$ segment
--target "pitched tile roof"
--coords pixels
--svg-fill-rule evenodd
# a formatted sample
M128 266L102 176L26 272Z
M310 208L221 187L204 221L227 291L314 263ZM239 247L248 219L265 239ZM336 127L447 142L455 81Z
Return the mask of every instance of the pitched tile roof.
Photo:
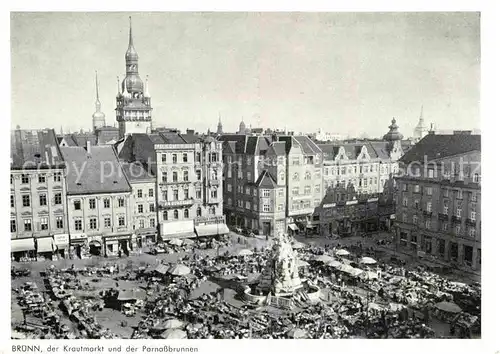
M256 182L256 185L260 187L265 188L273 189L277 187L277 184L274 178L268 170L264 170L259 177Z
M131 188L125 176L113 147L109 145L104 146L93 146L89 153L82 147L60 147L62 154L67 164L67 188L68 195L104 193L129 192Z
M293 139L295 139L301 146L304 152L304 154L308 155L315 154L321 154L322 152L318 145L313 142L308 136L294 136Z
M462 154L474 151L481 151L481 135L466 135L462 134L450 135L442 135L428 134L402 156L401 161L405 163L409 163L415 161L423 162L425 158L429 161Z
M149 169L147 165L137 161L138 162L132 162L128 163L128 162L121 163L122 169L129 182L133 183L136 182L156 182L155 175L155 168Z
M43 162L47 165L58 165L64 163L54 129L44 129L42 130L18 130L14 131L13 139L14 140L11 145L11 167L22 167L27 163L38 163Z

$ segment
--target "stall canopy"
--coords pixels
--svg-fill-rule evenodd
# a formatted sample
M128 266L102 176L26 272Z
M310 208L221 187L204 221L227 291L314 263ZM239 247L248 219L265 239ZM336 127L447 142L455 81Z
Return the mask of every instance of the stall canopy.
M160 224L160 233L164 240L167 238L184 238L195 237L194 229L193 220L185 220L183 221L169 222L165 222Z
M228 234L229 233L229 229L226 225L222 223L217 223L219 224L213 224L199 225L195 226L195 230L198 237L202 237L220 235Z
M435 305L436 308L442 311L452 313L458 313L462 312L462 310L459 306L452 302L448 302L444 301Z
M165 274L168 272L169 268L169 266L162 264L158 266L155 270L157 272L164 275Z
M292 223L293 224L289 224L288 227L289 228L293 231L298 231L299 229L296 224Z
M339 249L341 250L336 251L336 255L341 256L346 256L350 254L347 250Z
M40 253L53 252L55 248L54 241L52 237L44 237L46 238L41 238L37 239L37 252Z
M368 264L366 265L372 264L376 264L377 262L377 261L370 257L362 257L361 259L361 263L364 264Z
M11 240L11 252L23 252L28 251L35 250L34 238L27 238L25 239L17 239Z

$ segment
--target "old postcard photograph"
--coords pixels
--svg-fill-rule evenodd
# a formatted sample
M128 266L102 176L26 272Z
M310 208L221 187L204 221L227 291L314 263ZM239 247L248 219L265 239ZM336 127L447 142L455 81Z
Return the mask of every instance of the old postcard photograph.
M78 339L135 339L162 346L171 339L240 339L465 339L484 339L482 312L481 73L481 11L401 12L14 12L10 13L11 108L10 141L10 339L17 352L46 352L45 341L100 346L99 341L74 342ZM16 346L30 340L34 347Z

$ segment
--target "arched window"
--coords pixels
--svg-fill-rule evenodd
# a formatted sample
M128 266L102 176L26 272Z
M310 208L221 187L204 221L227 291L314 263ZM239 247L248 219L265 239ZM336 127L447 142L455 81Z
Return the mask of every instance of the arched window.
M284 172L281 172L279 175L280 182L284 182L285 178L285 176Z
M184 209L184 218L187 218L185 219L189 218L189 209Z
M174 219L178 219L179 217L179 215L178 210L174 210Z
M198 207L197 210L197 217L201 217L202 215L202 211L201 207Z

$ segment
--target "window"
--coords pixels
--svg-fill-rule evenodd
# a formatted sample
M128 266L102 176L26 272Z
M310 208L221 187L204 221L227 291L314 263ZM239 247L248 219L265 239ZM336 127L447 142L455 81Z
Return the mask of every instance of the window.
M403 206L406 207L408 206L408 200L405 196L403 199Z
M256 187L253 191L253 194L256 198L257 196L257 192L258 194L257 189Z
M427 212L430 212L428 213L432 212L432 202L427 202L426 208Z
M247 165L250 166L252 165L252 158L251 157L247 157Z
M319 184L318 184L316 185L315 186L315 193L320 193L320 191L321 189Z
M210 213L211 215L215 215L216 213L216 209L213 205L210 209Z
M297 157L293 157L292 161L292 165L300 165L300 157L296 156Z
M106 198L104 199L103 200L104 208L110 208L110 199Z
M201 162L201 153L199 152L197 152L195 157L195 161L197 162Z
M173 200L175 201L179 200L179 191L177 190L173 190Z
M321 174L320 171L316 171L315 174L315 179L320 179L321 178Z
M10 184L13 184L14 182L14 178L12 174L10 176Z
M280 172L279 177L280 182L282 185L285 181L285 174L284 172Z
M456 217L460 218L461 217L462 209L462 204L457 201L457 204L455 213Z
M125 199L123 198L118 198L118 207L124 207L125 205Z
M329 169L327 168L325 168L324 171L325 176L328 176L328 173Z
M364 178L363 181L363 186L366 187L367 187L367 181L368 183L367 178Z
M408 191L408 186L405 182L403 185L402 183L402 191Z
M40 206L46 206L47 204L47 198L46 194L40 194L39 196L39 200Z
M448 215L449 203L447 200L443 202L443 213L444 215Z
M231 206L232 204L232 199L230 198L227 199L227 204Z
M299 179L299 174L298 173L294 173L293 175L293 179L294 181L298 181Z
M217 190L211 190L211 198L217 198L218 196Z
M448 229L448 224L447 222L443 222L442 225L442 231L447 231Z
M210 154L211 162L218 162L219 158L217 157L219 157L217 153L212 153Z
M184 218L188 219L189 217L189 209L184 209Z
M62 194L60 193L56 193L54 198L54 202L57 206L58 205L62 204Z
M31 219L24 219L24 231L32 231L32 224Z
M430 220L426 220L425 223L425 227L426 229L430 229L431 227L431 222Z
M174 171L172 174L172 178L173 182L177 182L178 180L178 172Z
M80 219L78 219L74 221L74 226L75 230L80 231L82 230L82 220Z
M474 227L470 227L469 230L469 236L473 238L475 238L476 234L476 228Z
M270 190L266 189L264 190L263 191L263 197L270 197Z
M161 160L164 164L167 160L167 155L165 154L161 154Z
M17 231L17 227L16 220L10 220L10 225L11 233L13 233Z
M154 228L156 224L155 220L156 219L152 218L150 220L150 228Z
M42 174L38 176L38 182L40 183L44 183L46 182L46 178L44 174Z
M197 210L196 215L197 213L197 217L201 217L202 215L202 211L201 207L198 207Z
M10 195L10 202L11 208L15 207L15 199L14 195Z
M475 183L479 183L480 181L480 177L478 173L475 173L473 176L473 182Z
M457 190L457 199L463 199L463 194L462 190Z
M284 195L284 189L282 188L281 187L278 191L278 195L279 197L283 197Z
M168 211L166 210L164 211L163 212L163 220L166 221L168 220Z
M111 226L111 218L107 217L105 218L104 219L104 227L106 228L110 228Z
M252 180L252 177L251 172L247 172L247 180L250 181Z
M414 206L416 210L417 209L418 210L420 206L420 202L419 200L415 200L414 202Z
M278 203L277 210L278 212L282 212L284 209L284 204L280 203L279 205Z
M140 190L137 190L137 198L142 198L143 196L142 189L138 189Z
M414 186L414 193L419 193L420 191L420 187L418 184Z
M154 212L155 210L155 204L151 203L149 205L149 212Z
M152 189L149 189L148 197L149 196L150 197L154 197L154 189L150 188Z
M245 194L250 195L251 195L251 192L250 187L246 187L245 190Z
M433 169L429 169L428 172L428 178L434 178L434 171Z
M238 170L238 178L241 179L243 178L243 172L240 170Z
M196 170L196 176L198 181L201 181L201 170Z
M432 187L427 187L426 190L426 194L427 196L431 196L432 194Z
M173 154L172 157L172 161L174 164L177 163L177 154Z
M227 189L230 193L232 190L232 185L228 183L227 185Z
M144 205L140 204L138 206L138 213L143 213L143 206Z
M248 201L246 201L245 206L246 209L251 210L251 203Z
M22 197L23 207L29 207L30 205L30 196L28 195L23 195Z
M415 214L413 217L413 224L418 224L418 218Z
M185 182L189 181L189 171L183 171L183 179Z
M292 195L298 195L299 193L299 189L298 187L294 187L292 190Z
M179 214L178 210L174 210L174 219L178 220L177 219L179 218Z
M228 178L232 178L232 166L229 166L227 170L227 176Z
M188 162L188 157L187 153L183 153L183 161L184 163Z
M61 172L57 172L55 173L54 174L54 182L61 182L61 178L62 174Z
M97 229L97 219L95 218L90 218L89 228L90 230L94 230Z
M95 209L96 207L96 200L94 199L89 199L89 208L91 209Z
M26 174L22 174L21 177L21 183L24 184L28 184L29 182L29 176Z
M346 167L341 167L341 175L345 175L346 173Z
M310 172L306 172L305 175L305 180L310 180L311 178L311 173Z
M168 182L168 176L167 172L162 172L162 182L164 183Z
M144 220L140 219L142 220L139 220L139 228L144 228L145 227L145 223Z
M202 194L201 190L197 189L199 190L196 190L196 199L200 199L202 198Z
M309 186L305 186L304 189L304 194L306 195L310 195L311 191L311 187Z
M270 212L270 205L268 204L263 204L263 211L266 212Z
M459 224L455 226L455 233L456 235L460 235L461 233L461 224L460 226Z

